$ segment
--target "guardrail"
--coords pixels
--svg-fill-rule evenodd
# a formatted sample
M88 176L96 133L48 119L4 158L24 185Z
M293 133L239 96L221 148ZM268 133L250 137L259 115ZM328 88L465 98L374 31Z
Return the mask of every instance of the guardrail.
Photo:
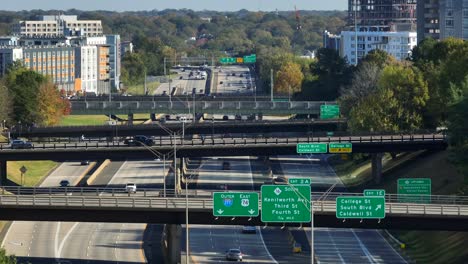
M1 195L6 196L37 196L86 196L90 197L97 196L105 197L112 196L123 197L121 196L142 197L162 197L164 190L160 188L142 188L138 187L137 193L128 194L124 187L120 188L111 188L107 187L103 188L85 187L31 187L9 186L0 186ZM399 199L409 200L407 198L427 198L431 201L430 204L457 205L468 205L468 196L444 195L413 195L391 194L386 194L385 199L387 203L398 203ZM328 201L335 201L336 198L342 196L364 196L360 193L332 192L324 196L325 192L311 192L314 202L323 200ZM212 197L214 192L225 192L227 191L216 189L189 189L187 194L191 197ZM166 195L169 197L174 197L174 191L166 188ZM185 196L185 189L178 195ZM258 193L261 198L260 191L252 191ZM234 189L227 192L236 192Z
M184 209L188 206L189 210L198 210L203 209L211 212L213 206L213 199L191 198L187 204L185 198L160 198L138 197L114 197L98 196L94 197L86 196L24 196L0 195L0 206L7 207L53 207L92 208L108 209L115 208L124 208L132 210L149 208L154 209ZM468 206L464 205L448 205L428 204L386 203L386 214L421 216L445 216L452 217L457 216L464 217L468 217ZM331 214L336 212L336 205L334 201L314 201L313 206L315 213L329 213ZM261 203L259 207L261 210Z
M154 146L164 147L165 146L174 146L174 142L179 148L182 147L214 145L253 145L286 144L311 143L327 143L340 142L363 143L381 143L404 142L444 142L448 139L445 135L439 134L422 134L420 135L391 135L369 136L353 136L337 137L333 136L329 137L311 137L279 138L235 138L231 139L227 138L201 138L188 140L179 138L162 139L155 142ZM99 148L122 147L127 147L127 145L122 142L113 142L96 142L92 143L88 142L83 143L79 142L71 143L54 143L50 144L44 143L38 143L34 144L33 149L52 149L83 148ZM10 149L10 145L0 144L0 150Z

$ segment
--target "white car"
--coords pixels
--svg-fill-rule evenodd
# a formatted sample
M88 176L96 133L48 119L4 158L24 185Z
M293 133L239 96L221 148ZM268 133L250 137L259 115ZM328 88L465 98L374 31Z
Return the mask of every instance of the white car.
M136 193L137 189L137 187L135 183L127 183L126 186L126 191L129 193Z

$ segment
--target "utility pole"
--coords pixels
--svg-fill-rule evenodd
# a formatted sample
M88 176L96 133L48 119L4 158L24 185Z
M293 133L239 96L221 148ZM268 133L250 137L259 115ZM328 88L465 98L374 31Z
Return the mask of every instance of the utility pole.
M144 75L144 91L145 95L148 95L147 84L147 73L145 68Z
M356 55L355 64L354 63L355 67L358 63L358 42L357 25L357 0L354 0L355 3L354 8L354 17L355 35L355 57Z
M270 73L271 75L271 100L273 103L273 97L274 85L273 70L272 68Z

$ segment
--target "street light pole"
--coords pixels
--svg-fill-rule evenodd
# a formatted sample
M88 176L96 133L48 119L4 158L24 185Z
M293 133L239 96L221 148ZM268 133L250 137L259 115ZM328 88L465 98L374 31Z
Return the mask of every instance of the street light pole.
M190 264L189 255L189 223L188 206L189 206L188 201L188 178L189 177L185 178L185 189L186 207L186 246L186 263L189 264Z
M167 155L163 154L163 194L165 199L166 197L166 170L165 172L166 166L166 156Z

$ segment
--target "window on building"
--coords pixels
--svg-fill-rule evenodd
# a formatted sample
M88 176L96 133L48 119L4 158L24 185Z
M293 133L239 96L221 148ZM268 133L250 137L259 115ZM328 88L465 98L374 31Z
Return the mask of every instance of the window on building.
M464 8L463 11L463 16L464 18L468 18L468 8Z
M451 9L447 9L446 12L446 16L449 17L453 17L453 10Z
M454 20L450 19L447 19L446 22L446 26L449 27L453 27L454 25Z

